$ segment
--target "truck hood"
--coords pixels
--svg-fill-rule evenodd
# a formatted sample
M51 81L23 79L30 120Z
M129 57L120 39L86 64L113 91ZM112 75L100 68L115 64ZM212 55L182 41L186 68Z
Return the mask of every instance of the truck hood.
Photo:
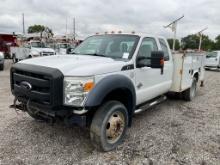
M33 48L30 50L34 51L41 52L54 52L54 50L50 48Z
M123 66L127 64L127 63L128 62L115 60L110 58L93 56L85 55L56 55L52 56L48 56L30 59L24 60L18 63L21 63L35 65L42 66L59 69L64 75L65 76L88 76L107 73L112 72L120 71L121 70Z

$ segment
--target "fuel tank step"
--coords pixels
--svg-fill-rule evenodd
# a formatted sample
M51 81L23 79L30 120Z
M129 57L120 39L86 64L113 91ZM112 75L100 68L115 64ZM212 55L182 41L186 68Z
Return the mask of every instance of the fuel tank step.
M160 96L145 103L140 105L141 106L138 106L134 113L137 114L141 113L141 112L145 111L151 107L162 102L166 100L167 98L167 97L163 95L161 96Z

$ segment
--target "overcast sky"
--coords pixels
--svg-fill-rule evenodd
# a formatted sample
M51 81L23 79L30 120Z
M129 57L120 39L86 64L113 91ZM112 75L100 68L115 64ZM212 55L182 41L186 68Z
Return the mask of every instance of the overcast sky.
M53 29L54 34L65 34L66 30L66 19L67 21L68 33L72 33L73 17L76 17L76 31L78 35L82 37L97 33L98 32L103 33L106 31L116 31L120 30L124 32L130 32L132 31L145 33L162 35L168 38L173 35L170 29L165 29L162 27L183 14L186 16L179 22L177 29L177 37L179 38L194 33L207 26L208 26L208 30L205 33L213 39L220 33L220 0L119 0L43 0L1 0L0 5L0 32L22 32L22 13L25 13L25 24L26 30L29 25L38 24L45 25Z

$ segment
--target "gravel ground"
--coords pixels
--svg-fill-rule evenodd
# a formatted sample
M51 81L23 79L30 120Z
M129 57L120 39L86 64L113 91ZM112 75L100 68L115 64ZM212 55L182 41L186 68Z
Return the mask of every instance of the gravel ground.
M88 131L75 126L68 127L61 123L56 123L52 125L35 121L25 113L19 112L17 115L14 110L7 107L13 102L13 98L10 92L9 83L9 72L11 64L9 61L6 61L5 70L0 72L0 164L70 164L142 164L161 165L182 164L220 165L220 72L216 71L207 71L206 74L205 88L198 87L197 97L191 102L186 102L179 99L168 100L141 114L135 116L133 126L129 128L123 144L113 151L104 153L99 152L94 149L90 141Z

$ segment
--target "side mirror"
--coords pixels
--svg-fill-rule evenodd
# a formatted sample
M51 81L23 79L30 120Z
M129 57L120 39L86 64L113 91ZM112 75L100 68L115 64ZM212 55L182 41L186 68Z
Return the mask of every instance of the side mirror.
M162 51L153 51L152 50L150 59L151 61L151 68L163 68L164 66L164 52Z
M161 74L163 74L164 62L164 52L162 51L152 51L151 54L151 59L150 57L151 61L151 68L160 68L161 70Z

